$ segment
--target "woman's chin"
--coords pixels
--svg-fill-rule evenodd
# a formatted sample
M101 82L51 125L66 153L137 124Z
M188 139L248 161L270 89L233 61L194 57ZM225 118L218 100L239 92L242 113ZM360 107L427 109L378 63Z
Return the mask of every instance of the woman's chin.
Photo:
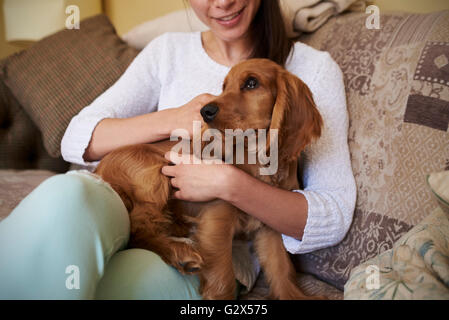
M218 28L214 30L213 31L215 36L224 41L228 42L232 42L244 38L246 32L247 32L248 28L241 27L237 27L235 28L223 30L223 28Z

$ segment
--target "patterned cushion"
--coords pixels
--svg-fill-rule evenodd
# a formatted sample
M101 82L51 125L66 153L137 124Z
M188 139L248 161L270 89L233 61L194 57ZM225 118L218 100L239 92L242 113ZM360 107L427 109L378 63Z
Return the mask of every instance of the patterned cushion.
M90 103L116 81L139 52L128 46L118 37L113 26L105 15L99 15L81 22L80 30L64 30L42 40L27 50L11 56L0 71L0 75L11 91L42 133L45 147L51 155L56 157L60 155L60 142L67 126L73 116Z
M384 251L391 249L392 244L437 207L426 185L426 175L449 167L449 10L427 14L382 14L380 30L365 28L366 14L347 14L334 18L313 35L306 36L301 40L318 49L328 51L340 66L344 74L350 120L349 141L353 169L358 189L358 195L353 222L344 240L336 246L303 255L293 256L298 269L310 273L342 289L352 268Z

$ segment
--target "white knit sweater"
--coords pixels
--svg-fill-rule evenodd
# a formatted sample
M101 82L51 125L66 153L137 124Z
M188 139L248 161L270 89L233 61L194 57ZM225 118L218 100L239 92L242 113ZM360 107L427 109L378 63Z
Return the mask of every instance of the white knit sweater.
M297 42L285 66L288 70L303 80L310 88L317 106L324 120L324 128L321 138L305 149L304 177L304 190L293 190L304 195L308 202L308 216L302 241L283 235L284 245L290 253L304 253L335 245L343 239L351 223L356 199L356 188L351 166L347 139L348 129L348 117L343 79L341 70L328 53L316 50L304 44ZM200 32L192 33L167 33L153 40L136 58L118 81L72 119L63 138L61 148L63 157L66 161L83 165L94 165L98 162L86 163L82 157L90 141L94 128L104 118L126 118L169 108L179 107L202 93L220 94L223 81L230 68L219 64L209 57L202 45Z

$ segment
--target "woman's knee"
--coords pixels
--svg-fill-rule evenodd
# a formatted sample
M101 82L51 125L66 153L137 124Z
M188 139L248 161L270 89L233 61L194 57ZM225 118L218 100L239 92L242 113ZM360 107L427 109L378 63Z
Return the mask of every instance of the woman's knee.
M86 174L61 174L52 177L43 182L34 192L39 193L39 196L43 196L48 201L52 201L63 206L69 207L80 203L84 204L92 202L96 203L101 196L107 196L116 201L118 200L114 194L114 192L110 186L98 179L91 177Z
M105 269L105 273L97 289L96 299L146 299L150 300L157 299L202 299L198 292L199 284L199 278L194 275L182 275L174 268L168 265L156 254L150 251L141 249L130 249L116 253L109 262Z
M4 287L11 288L21 279L29 279L33 287L33 294L25 294L25 289L17 293L24 296L42 297L46 291L50 296L57 293L64 297L67 292L63 287L66 267L70 265L79 266L82 292L86 298L93 297L94 289L104 271L104 265L114 253L126 246L129 236L129 217L124 205L114 191L100 181L93 178L67 174L55 176L45 181L21 202L8 217L0 222L0 254L3 277L10 279L10 285ZM34 279L33 269L17 268L16 266L33 266L38 270L43 270L40 276ZM39 248L40 255L36 255L35 248Z
M127 212L123 203L120 198L111 187L99 179L83 174L60 174L47 179L22 201L21 205L38 212L37 213L43 215L57 215L58 219L65 218L72 219L74 218L79 219L92 218L92 214L100 214L107 215L109 219L113 219L115 215L125 216L127 220Z
M111 239L106 242L114 241L121 238L120 242L126 243L129 236L130 223L128 213L122 201L109 185L98 179L84 174L60 174L46 180L24 199L12 212L5 222L14 225L18 228L38 228L41 232L47 232L48 228L68 235L73 233L77 233L81 230L95 232L103 239Z

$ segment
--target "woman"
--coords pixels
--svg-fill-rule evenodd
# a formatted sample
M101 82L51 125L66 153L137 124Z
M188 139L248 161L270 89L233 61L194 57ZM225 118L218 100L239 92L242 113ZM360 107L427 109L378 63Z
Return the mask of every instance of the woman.
M109 89L73 118L62 141L62 154L67 161L94 167L105 154L123 145L153 142L168 138L174 129L183 128L192 131L192 121L201 119L200 108L221 92L222 81L232 66L241 61L253 57L266 57L282 65L302 79L310 88L324 121L322 137L306 149L303 167L304 190L285 191L268 185L229 165L177 165L162 168L179 190L175 195L179 200L204 201L219 198L229 202L283 234L284 245L290 253L299 254L334 245L341 241L351 224L356 194L347 141L348 119L342 73L328 53L318 51L301 43L292 43L286 36L278 1L244 0L190 0L190 4L197 15L211 30L203 33L169 33L156 38L139 54L120 79ZM108 185L85 173L77 172L54 177L46 181L24 200L0 226L0 298L73 298L192 299L201 298L198 293L198 277L181 275L152 252L138 249L125 250L129 235L129 219L125 208L119 197ZM23 237L11 238L18 234Z

